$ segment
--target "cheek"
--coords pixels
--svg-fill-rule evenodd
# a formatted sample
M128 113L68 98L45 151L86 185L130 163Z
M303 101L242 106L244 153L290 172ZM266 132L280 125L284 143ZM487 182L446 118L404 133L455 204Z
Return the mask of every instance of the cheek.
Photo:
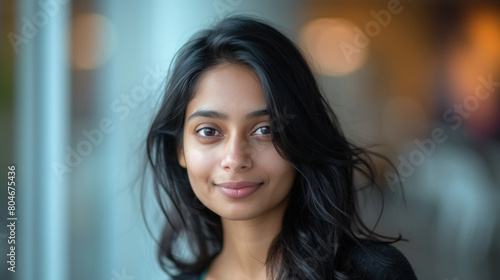
M194 148L190 148L185 150L186 167L190 178L198 182L202 180L206 181L214 167L215 161L215 157L212 152L208 151L204 151L199 149Z
M208 196L209 187L208 185L209 179L213 169L213 158L208 155L209 153L200 151L196 149L191 148L185 150L186 167L190 184L192 189L196 196L202 203L206 205L207 201L209 201Z
M204 203L208 201L213 191L210 185L212 178L212 176L218 165L217 149L211 148L205 145L200 145L196 140L184 134L184 153L189 181L196 196Z

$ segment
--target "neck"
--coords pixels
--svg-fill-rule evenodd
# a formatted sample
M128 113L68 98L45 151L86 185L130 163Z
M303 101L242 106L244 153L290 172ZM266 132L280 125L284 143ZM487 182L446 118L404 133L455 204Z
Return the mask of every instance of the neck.
M240 274L255 279L266 279L266 260L271 243L281 230L284 214L288 201L284 201L273 210L254 219L239 221L229 220L222 218L223 234L224 238L223 243L223 248L219 256L220 261L224 260L225 266L234 269L236 274L229 274L234 275Z

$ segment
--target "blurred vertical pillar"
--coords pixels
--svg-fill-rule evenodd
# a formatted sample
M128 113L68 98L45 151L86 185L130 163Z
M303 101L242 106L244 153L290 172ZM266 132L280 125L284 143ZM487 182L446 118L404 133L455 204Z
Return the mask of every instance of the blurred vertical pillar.
M101 230L98 240L100 245L99 270L96 274L98 278L115 280L126 279L160 279L162 274L156 274L150 267L154 260L145 253L150 242L142 230L143 225L137 196L133 188L135 180L142 163L141 158L135 155L135 139L141 135L138 131L129 132L135 128L138 104L131 96L131 90L141 84L145 66L141 56L144 52L145 45L144 38L148 31L148 19L146 11L150 1L144 2L136 1L128 2L125 6L121 1L104 0L95 2L96 11L110 21L110 34L101 41L111 45L111 57L104 64L95 69L95 82L93 96L93 105L97 113L94 120L96 125L104 119L110 120L113 128L107 133L103 133L103 141L93 159L94 174L98 175L99 180L96 184L99 194L100 215L97 227Z
M16 34L24 38L18 49L16 60L15 102L16 106L15 127L15 149L17 188L17 213L18 217L16 266L18 279L64 280L68 278L67 226L68 212L66 204L68 191L64 182L53 169L54 162L65 163L64 147L67 142L69 113L69 72L68 62L69 54L68 33L70 10L70 0L53 0L39 1L23 0L18 2L16 19L17 23Z

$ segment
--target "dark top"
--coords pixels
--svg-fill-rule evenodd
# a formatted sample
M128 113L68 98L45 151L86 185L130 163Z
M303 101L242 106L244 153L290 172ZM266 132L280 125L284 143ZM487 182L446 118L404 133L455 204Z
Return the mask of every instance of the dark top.
M412 280L417 279L415 274L410 264L404 255L394 247L386 244L366 241L364 241L363 247L359 246L353 248L350 252L349 258L352 262L353 266L353 270L356 274L353 279L374 280L382 279L385 280ZM202 273L194 275L185 275L185 274L173 277L174 280L203 280L206 269ZM383 261L376 260L374 256L366 251L376 252L377 256L383 258Z

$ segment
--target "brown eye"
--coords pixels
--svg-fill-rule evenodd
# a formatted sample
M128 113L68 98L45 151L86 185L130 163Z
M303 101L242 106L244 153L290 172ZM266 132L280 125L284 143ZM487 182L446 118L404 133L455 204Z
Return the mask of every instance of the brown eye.
M259 128L256 131L257 134L264 135L270 135L271 133L270 126L263 126Z
M202 136L203 137L211 137L220 135L220 134L216 129L205 127L207 128L202 128L196 131L198 135Z

